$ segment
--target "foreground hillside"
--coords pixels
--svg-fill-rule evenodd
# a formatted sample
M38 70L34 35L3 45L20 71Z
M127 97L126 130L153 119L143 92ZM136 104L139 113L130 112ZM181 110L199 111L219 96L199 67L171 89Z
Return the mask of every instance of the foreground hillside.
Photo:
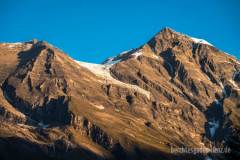
M202 159L206 158L219 159L240 159L240 153L239 149L240 143L240 62L235 58L219 50L208 42L184 35L167 28L165 28L145 44L135 49L120 54L107 60L102 64L94 64L76 61L58 49L46 42L35 40L23 43L0 43L0 50L0 131L0 159L82 159L150 159ZM172 153L171 148L203 148L206 152L200 154ZM231 152L227 154L214 154L210 152L212 147L223 148L230 148Z

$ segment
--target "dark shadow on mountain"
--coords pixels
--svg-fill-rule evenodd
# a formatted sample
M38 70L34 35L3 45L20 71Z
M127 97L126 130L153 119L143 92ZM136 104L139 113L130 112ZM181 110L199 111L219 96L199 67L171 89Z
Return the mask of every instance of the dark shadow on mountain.
M58 96L60 97L48 99L46 96L46 98L43 105L45 107L39 106L38 106L32 110L32 114L31 115L32 119L34 119L39 122L41 122L44 124L48 124L52 126L61 126L65 125L70 124L71 118L70 113L68 109L68 98L64 96Z
M4 82L3 86L2 84L2 89L5 97L8 102L17 109L21 112L25 114L27 117L27 124L30 125L35 125L33 126L39 125L39 123L46 126L52 126L50 127L57 126L61 126L69 124L71 119L70 114L68 110L68 98L64 96L60 96L55 98L55 99L47 97L46 96L44 102L43 106L37 106L33 107L26 101L25 101L17 96L15 88L11 86L6 82Z
M173 67L177 64L174 63L175 57L173 53L172 54L172 49L168 48L170 49L168 49L165 51L161 52L160 56L164 59L164 63L163 65L166 69L170 76L173 78L175 77L175 67Z
M118 154L121 152L115 150L112 153L114 157L103 157L99 156L92 152L80 146L73 147L67 146L66 142L62 140L57 140L50 145L42 144L42 145L30 142L28 140L14 137L8 137L4 138L0 137L0 159L3 160L17 160L15 159L22 160L30 159L39 160L80 160L78 159L85 160L125 160L194 160L202 160L204 156L196 154L197 155L191 154L168 154L161 152L149 150L141 150L136 147L134 151L136 152L134 153L122 150L122 154Z
M0 138L0 159L3 160L17 160L15 159L22 160L69 160L67 159L76 160L82 159L87 160L102 160L103 158L91 152L90 151L79 146L75 148L67 147L63 140L59 140L55 141L52 145L47 145L43 144L41 145L30 142L24 139L13 137L8 137L6 138Z
M206 111L204 113L207 120L207 121L205 124L205 136L210 140L213 142L221 142L226 136L227 135L231 135L232 129L231 130L232 123L229 117L231 113L225 113L224 110L223 105L225 98L229 97L230 95L230 94L226 88L225 86L223 90L224 93L221 94L224 96L217 96L217 99L210 104L210 106L208 106Z
M231 150L229 151L231 152L222 154L225 159L239 159L240 157L240 149L239 151L240 143L240 130L239 128L235 128L233 127L233 123L230 118L231 114L231 112L227 113L224 110L224 105L223 107L224 101L225 99L231 96L231 89L229 86L225 86L223 90L222 97L216 96L218 98L208 106L207 109L204 113L207 120L205 124L205 137L212 142L212 147L221 148L227 148ZM217 127L215 131L214 130L214 124L218 123ZM213 135L213 130L215 133Z
M38 42L38 43L33 45L29 50L19 52L18 55L19 63L17 67L17 68L21 68L22 67L38 56L41 51L47 47L44 45L42 45L42 42Z

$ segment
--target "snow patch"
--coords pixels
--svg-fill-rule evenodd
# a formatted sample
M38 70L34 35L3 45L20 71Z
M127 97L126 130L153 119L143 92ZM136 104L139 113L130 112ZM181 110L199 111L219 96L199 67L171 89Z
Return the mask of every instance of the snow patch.
M208 156L204 159L207 160L212 160L212 158Z
M17 42L13 43L2 43L5 45L22 45L24 43L20 42Z
M10 49L18 48L22 47L20 48L24 50L23 51L29 50L32 46L33 45L27 42L16 42L14 43L0 43L1 45L5 46Z
M100 110L104 110L106 108L102 105L92 104L93 106Z
M224 88L224 86L222 82L219 82L219 86L220 85L223 90Z
M235 80L234 82L231 78L229 81L234 87L238 88L238 86L235 82Z
M110 58L112 59L103 64L106 65L113 65L118 63L122 60L121 59L117 60L114 60L114 58Z
M110 68L115 64L119 62L115 61L114 61L115 63L100 64L86 63L88 62L74 61L76 62L81 66L88 69L90 71L97 76L103 78L105 84L106 83L110 83L114 84L127 88L134 90L144 95L149 99L150 99L150 92L143 89L136 85L134 85L122 82L118 80L113 78L110 73Z
M27 127L29 126L22 123L17 123L18 126L23 127Z
M214 137L216 131L219 127L219 121L212 120L214 121L210 122L212 121L208 122L210 126L209 129L211 137Z
M96 75L101 77L104 78L111 78L110 70L109 70L113 64L103 64L105 65L100 64L88 63L87 62L75 61L76 62L81 66L88 69L89 70Z
M206 44L212 46L214 46L212 44L203 39L193 38L195 37L189 37L196 43Z
M233 86L235 90L240 91L240 89L236 83L234 82L236 81L230 80L229 81Z
M153 54L152 53L152 57L156 59L160 59L159 58L157 55Z
M240 61L235 59L232 59L233 61L240 65Z
M229 53L225 52L222 53L224 53L230 56L231 56Z
M50 126L47 124L42 123L44 122L39 122L38 125L39 127L44 129L48 127Z
M135 52L132 54L130 55L133 55L136 60L139 56L143 55L142 54L142 51L141 50L137 50L139 51Z
M120 53L119 56L121 56L133 50L134 49L129 49L131 50L127 50Z
M111 57L107 59L104 63L104 64L109 63L113 61L114 61L114 57Z
M221 63L228 64L232 64L232 62L226 61L218 61Z
M24 43L18 42L14 42L16 43L3 43L3 45L7 46L9 48L14 48L18 47Z
M222 106L222 105L219 100L215 100L215 104L218 106Z
M125 51L124 51L119 54L116 56L111 57L109 58L104 62L102 63L105 64L115 64L121 61L122 60L122 56L123 56L129 52L133 50L133 49Z
M224 96L227 96L227 92L225 88L225 86L222 91Z
M27 51L25 50L30 50L32 48L32 44L27 43L27 44L24 45L24 50Z

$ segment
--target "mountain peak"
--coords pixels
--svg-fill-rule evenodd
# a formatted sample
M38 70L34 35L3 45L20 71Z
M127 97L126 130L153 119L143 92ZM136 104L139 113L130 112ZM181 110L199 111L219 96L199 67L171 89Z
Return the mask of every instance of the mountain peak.
M164 35L169 34L167 35L172 34L174 34L181 35L179 34L183 35L185 34L182 34L169 27L165 27L161 29L155 36L162 35Z
M169 27L164 27L163 29L154 36L154 38L168 38L164 40L168 40L175 39L184 40L182 39L189 41L197 43L206 44L212 46L213 46L213 45L205 40L200 38L196 38L180 32L178 32Z
M189 36L183 33L178 32L173 29L169 27L165 27L162 29L152 38L145 44L137 48L126 51L123 52L116 56L108 58L108 59L103 62L103 64L113 64L117 63L122 60L125 60L131 58L136 58L141 55L143 54L142 49L150 47L157 54L170 48L173 48L177 46L182 47L183 50L193 47L194 44L201 44L210 46L214 46L212 44L203 39L201 39ZM155 57L155 54L149 56L152 56L150 57Z
M195 44L200 44L209 46L213 46L212 44L203 39L195 38L180 32L178 32L169 27L165 27L152 38L147 43L151 48L157 52L159 52L165 50L169 48L173 48L175 46L179 46L179 45L185 48L188 46L189 47L194 45Z
M38 41L39 40L35 38L30 41L31 42L34 44L36 44Z
M175 33L177 32L173 29L169 27L165 27L161 29L160 32L161 33Z

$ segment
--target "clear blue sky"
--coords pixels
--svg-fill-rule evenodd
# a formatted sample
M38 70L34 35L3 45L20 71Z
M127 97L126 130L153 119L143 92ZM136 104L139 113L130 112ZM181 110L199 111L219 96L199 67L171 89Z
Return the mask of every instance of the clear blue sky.
M0 41L4 42L27 41L34 38L47 41L62 49L72 57L78 60L92 62L100 63L108 57L115 55L125 50L138 47L147 41L165 26L170 27L177 31L199 38L203 38L213 44L220 49L236 56L240 58L240 0L201 0L197 1L189 0L74 0L0 0Z

